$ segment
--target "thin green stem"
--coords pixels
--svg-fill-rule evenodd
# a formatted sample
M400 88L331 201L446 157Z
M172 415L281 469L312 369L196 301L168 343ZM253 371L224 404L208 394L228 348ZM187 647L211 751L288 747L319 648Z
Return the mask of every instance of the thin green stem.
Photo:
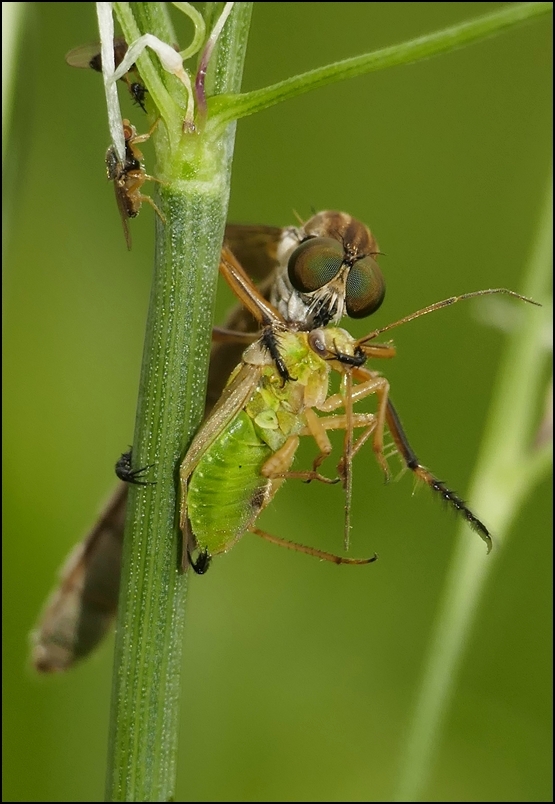
M432 771L438 740L454 690L461 661L477 615L487 580L526 494L548 471L552 457L551 444L534 447L534 430L537 426L538 401L544 398L545 371L548 355L545 345L545 332L551 325L550 287L552 266L552 186L550 188L540 221L537 239L529 263L522 293L543 303L542 309L527 306L522 309L523 325L510 335L494 393L481 453L470 492L473 507L488 512L488 521L494 534L494 550L488 559L474 539L469 539L468 528L461 526L456 548L440 602L406 743L402 752L398 785L394 801L419 801L425 793L425 788Z
M167 801L173 798L176 773L182 631L187 579L179 570L181 545L176 521L177 499L177 468L202 415L205 392L217 271L227 211L235 127L229 126L218 141L195 134L182 134L181 117L168 105L169 113L155 146L165 183L157 199L166 223L157 220L154 277L146 331L133 452L134 466L154 465L152 473L156 486L130 488L116 641L106 794L109 801ZM228 21L216 54L215 73L217 83L228 92L236 92L240 86L252 4L238 3ZM148 32L165 39L167 32L161 3L117 4L117 10L126 39ZM160 68L148 54L144 56L155 74L153 84L140 61L141 76L150 92L160 81Z
M533 2L515 5L511 5L469 21L396 45L321 67L261 89L237 95L212 98L209 104L209 113L215 126L226 125L229 121L247 116L317 88L339 81L402 64L406 64L447 52L498 33L525 21L552 12L553 4L549 2Z

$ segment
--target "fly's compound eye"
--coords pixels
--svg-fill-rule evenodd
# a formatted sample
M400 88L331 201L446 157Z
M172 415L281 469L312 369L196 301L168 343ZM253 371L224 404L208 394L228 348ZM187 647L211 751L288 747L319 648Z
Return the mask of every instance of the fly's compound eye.
M290 256L288 264L288 277L294 289L300 292L308 293L318 290L332 280L338 273L344 261L344 250L342 244L336 240L329 238L312 238L300 244Z
M372 257L368 256L354 262L346 282L346 307L348 315L353 318L363 318L375 312L381 305L385 296L385 283L377 262Z

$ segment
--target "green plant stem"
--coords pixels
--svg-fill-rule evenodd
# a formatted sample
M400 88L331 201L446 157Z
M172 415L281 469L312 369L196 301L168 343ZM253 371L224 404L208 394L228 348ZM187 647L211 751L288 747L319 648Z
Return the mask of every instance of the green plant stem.
M525 21L552 12L553 4L549 2L533 2L515 5L511 5L469 21L409 41L318 68L267 87L238 95L214 97L209 103L209 111L213 125L225 125L231 120L244 117L317 88L342 80L397 65L406 64L447 52L490 36Z
M551 443L534 448L534 429L537 425L536 400L541 399L548 355L544 336L551 324L550 286L552 266L552 186L541 214L537 239L530 259L522 293L543 303L542 309L529 306L523 309L524 323L509 338L493 397L481 453L470 492L470 498L476 510L487 512L494 536L494 548L490 557L486 557L476 540L470 539L467 526L461 527L434 627L406 743L403 748L397 789L393 801L420 801L432 771L440 734L455 687L460 663L479 609L479 605L487 580L526 494L548 472L552 458Z
M109 801L167 801L173 798L176 772L182 633L187 578L178 571L181 547L177 524L177 467L202 416L219 257L227 213L235 127L231 124L217 141L197 134L182 135L179 119L169 106L166 129L155 144L164 182L158 200L166 224L157 219L154 275L145 340L133 452L133 466L153 465L150 476L157 481L153 487L130 487L115 652L106 795ZM214 83L221 91L236 92L240 86L252 4L238 3L228 21L217 51ZM157 3L115 4L125 37L132 40L137 30L164 37ZM144 56L157 72L155 84L161 77L160 69L149 55ZM150 92L149 78L143 77Z

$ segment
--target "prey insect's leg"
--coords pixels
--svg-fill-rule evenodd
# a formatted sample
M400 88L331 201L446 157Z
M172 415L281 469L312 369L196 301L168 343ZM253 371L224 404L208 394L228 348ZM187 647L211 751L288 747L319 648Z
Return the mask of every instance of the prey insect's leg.
M491 535L485 526L472 512L461 498L421 464L409 444L396 411L392 404L388 399L387 408L387 424L394 441L407 466L414 474L425 482L466 519L469 524L478 534L486 544L488 554L491 550L492 546Z
M305 412L305 417L307 425L301 434L311 435L314 439L320 451L313 462L313 471L316 471L319 466L332 451L332 446L329 438L326 432L326 428L324 424L325 419L318 417L312 409L308 408Z
M307 481L316 480L328 484L334 484L338 482L338 479L331 479L319 474L316 470L296 471L289 470L299 445L299 436L290 436L283 445L268 458L261 468L261 475L272 480L283 479L301 479Z
M325 560L338 564L346 564L357 565L368 564L376 561L378 557L376 552L372 557L361 559L343 557L300 544L274 536L258 528L250 528L249 532L257 535L274 544Z
M358 452L376 427L376 418L374 414L370 413L353 413L353 429L360 428L368 428L358 438L353 445L352 457ZM347 426L346 414L340 414L321 417L317 417L319 425L326 430L345 430ZM306 427L300 431L300 436L312 435L314 434Z
M374 429L373 450L387 481L390 477L390 471L384 453L383 435L385 426L389 385L388 381L375 373L363 368L352 368L354 377L361 380L359 384L352 387L350 398L352 403L360 400L371 394L376 394L378 398L378 410L376 416L376 424ZM345 406L345 398L339 393L329 397L319 409L325 412L330 412L339 408Z

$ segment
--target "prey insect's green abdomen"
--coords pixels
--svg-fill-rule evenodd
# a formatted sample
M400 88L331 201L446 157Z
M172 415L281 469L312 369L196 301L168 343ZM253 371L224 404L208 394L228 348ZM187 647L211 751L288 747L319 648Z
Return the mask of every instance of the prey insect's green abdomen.
M256 517L264 500L271 481L261 475L261 468L271 454L271 450L257 435L252 419L242 410L229 424L202 457L190 478L187 499L189 520L199 548L207 550L211 555L227 550L244 532Z

